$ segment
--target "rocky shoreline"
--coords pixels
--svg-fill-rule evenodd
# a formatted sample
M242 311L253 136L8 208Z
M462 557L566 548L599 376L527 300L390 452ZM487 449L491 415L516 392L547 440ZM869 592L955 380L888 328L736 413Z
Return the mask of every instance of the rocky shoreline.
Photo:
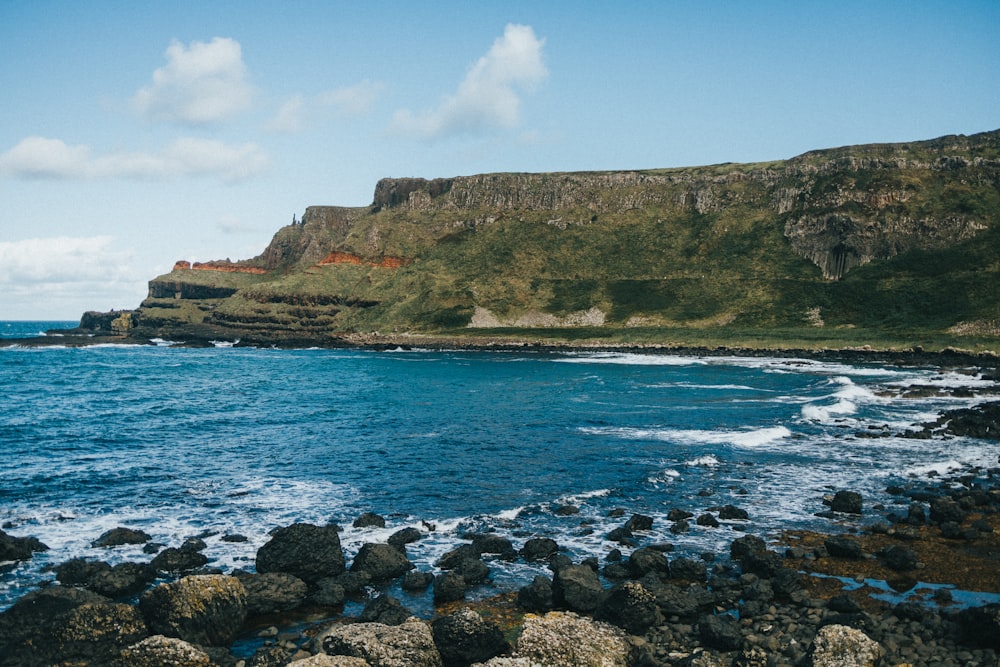
M671 545L644 539L653 519L620 509L621 526L606 537L618 547L573 563L552 539L536 535L517 545L499 534L472 535L436 563L436 572L418 572L406 556L406 545L423 537L414 527L400 530L383 543L368 543L349 559L341 547L337 527L296 524L277 529L256 553L255 572L222 573L207 567L203 541L194 537L175 547L150 544L146 533L122 527L95 538L98 545L146 544L151 562L115 565L75 558L54 568L54 581L28 594L0 616L0 665L217 665L221 667L447 665L663 665L759 667L786 665L996 665L1000 649L1000 467L968 470L946 479L888 489L897 503L869 508L861 495L843 489L825 499L829 534L788 533L772 545L749 533L732 541L729 552L694 558L671 557ZM494 569L525 561L547 564L548 571L517 592L468 603L467 592L486 583ZM0 532L0 561L28 559L46 546L32 538L16 538ZM747 515L737 506L699 515L676 509L671 530ZM404 604L408 595L433 597L435 619L415 619ZM384 526L384 518L369 513L356 518L355 527ZM385 593L384 583L402 582L403 602ZM989 595L963 601L955 588ZM356 615L344 615L344 603L363 609Z

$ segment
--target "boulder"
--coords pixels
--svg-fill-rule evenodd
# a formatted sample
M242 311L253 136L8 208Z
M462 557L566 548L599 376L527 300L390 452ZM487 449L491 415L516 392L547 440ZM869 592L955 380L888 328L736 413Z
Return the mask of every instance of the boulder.
M958 502L949 498L942 497L940 498L934 498L930 503L930 520L934 523L941 524L951 522L961 524L965 517L965 511Z
M0 663L3 667L44 666L59 664L111 664L123 649L139 641L148 635L148 629L135 607L125 604L116 604L105 598L90 591L62 586L52 586L27 593L0 616Z
M391 580L401 576L414 567L403 552L391 545L379 543L366 543L361 547L350 568L351 572L366 572L374 582L382 582Z
M733 541L730 546L730 555L733 560L739 560L750 553L767 551L766 543L759 537L752 535L745 535Z
M467 665L488 660L509 650L510 646L500 628L494 623L485 620L477 613L469 609L462 609L450 615L437 619L432 625L432 634L444 665Z
M632 577L638 579L650 573L665 577L670 575L670 568L666 555L662 552L656 549L649 547L644 547L634 551L630 556L628 560L628 564Z
M61 584L68 586L82 586L86 587L93 577L102 572L110 571L111 567L108 563L101 561L94 561L83 558L75 558L60 564L55 568L56 578Z
M527 561L541 561L546 560L558 551L558 544L553 540L549 538L533 538L528 540L520 551L520 555Z
M309 598L314 603L321 606L334 607L343 604L346 592L338 577L328 577L320 580L314 584L314 589Z
M355 528L375 527L384 528L386 523L384 518L372 512L365 512L356 519L351 525Z
M434 578L433 585L433 595L435 604L457 601L464 599L466 587L466 583L463 576L455 572L444 572Z
M468 586L472 586L482 584L488 579L490 572L489 566L479 558L469 558L462 561L454 570L455 573L461 574Z
M194 575L157 586L145 593L139 601L139 608L151 631L197 644L221 646L230 644L240 629L247 615L247 599L245 587L237 578L223 575Z
M746 511L731 504L727 504L719 509L718 514L719 519L724 520L749 520L749 515Z
M829 555L836 558L853 559L860 559L864 556L860 543L853 539L845 537L833 537L825 540L824 545Z
M371 667L367 660L358 657L342 656L331 656L321 653L301 660L297 660L292 663L293 667Z
M125 562L105 570L101 570L91 577L86 586L98 594L114 599L132 596L140 592L156 579L156 571L150 565L139 563Z
M367 603L358 618L360 622L373 623L380 623L386 625L400 625L413 616L412 612L401 604L399 600L387 594L383 594Z
M377 623L335 624L317 636L317 643L326 655L339 655L363 658L374 667L443 667L441 656L435 644L430 627L424 622L414 618L400 625L392 626Z
M630 658L632 647L623 630L611 625L579 616L571 612L551 612L539 617L526 617L512 657L527 660L530 664L545 665L599 665L603 667L626 667L632 663Z
M753 551L746 554L740 559L741 568L744 574L754 574L761 578L770 579L783 569L785 561L780 555L773 551L767 550Z
M675 508L670 510L667 516L668 520L672 522L687 520L696 516L691 512L677 508Z
M301 605L308 593L307 584L291 574L274 572L262 574L246 574L238 577L246 592L246 607L248 616L256 616L288 611Z
M399 530L394 533L388 538L387 543L398 548L402 548L406 545L422 539L422 533L416 528L412 527L408 527Z
M653 526L653 518L649 516L638 514L633 514L624 526L630 531L650 531Z
M671 583L663 583L654 577L646 577L643 581L644 586L655 596L657 604L665 616L677 616L683 619L693 619L700 613L712 606L714 598L711 592L699 585L692 585L685 588L681 588Z
M707 567L704 561L686 558L676 558L669 564L671 578L685 580L702 582L707 580Z
M442 555L437 561L436 566L444 570L453 570L463 562L468 559L478 559L481 554L472 544L462 544Z
M862 497L859 493L845 490L841 490L836 492L830 503L830 507L832 511L836 512L862 515Z
M516 556L516 552L510 540L504 537L490 533L473 536L472 546L481 554L498 554L504 558L508 558L513 555Z
M259 647L249 659L245 663L245 667L286 667L291 662L294 652L291 648L287 647L282 643L277 644L267 644Z
M518 591L518 604L527 611L538 613L546 613L554 609L554 598L552 580L543 575L536 575L531 583Z
M93 547L113 547L123 545L128 545L143 544L151 540L151 536L141 530L124 527L117 527L105 532L91 543Z
M168 665L172 667L212 667L214 664L208 654L196 647L182 640L161 635L154 635L145 639L122 650L114 667L162 667Z
M915 569L918 563L917 555L915 551L908 547L897 545L893 545L886 548L881 554L886 566L896 571L904 572Z
M703 616L698 623L698 636L701 643L705 646L723 651L731 651L739 649L743 642L739 621L733 616L725 614Z
M404 574L401 584L402 589L407 591L416 592L422 591L432 584L434 580L433 574L423 571L412 571Z
M873 667L878 664L884 654L879 644L871 639L862 631L843 625L832 624L821 627L814 639L811 649L812 663L813 667Z
M0 529L0 562L7 561L12 561L27 560L31 558L33 553L47 551L49 548L34 537L16 537L9 535Z
M659 617L656 596L645 588L640 583L629 581L612 588L599 604L594 613L595 620L608 622L621 628L633 635L642 635L658 621Z
M259 549L256 556L256 568L258 573L283 572L294 575L308 584L316 582L325 577L335 576L345 571L345 560L336 526L321 527L305 523L298 523L275 531L268 542Z
M208 564L208 558L194 549L176 548L170 547L157 554L150 563L151 567L158 571L171 573L190 572Z
M956 618L959 626L960 634L964 642L976 646L1000 650L1000 604L991 604L986 606L974 607L961 611Z
M604 590L595 571L590 567L583 565L572 565L556 571L553 586L554 601L557 607L565 607L572 611L583 613L591 613L596 609L604 595Z
M700 526L716 528L720 526L719 522L711 513L705 513L698 516L696 520L696 524Z

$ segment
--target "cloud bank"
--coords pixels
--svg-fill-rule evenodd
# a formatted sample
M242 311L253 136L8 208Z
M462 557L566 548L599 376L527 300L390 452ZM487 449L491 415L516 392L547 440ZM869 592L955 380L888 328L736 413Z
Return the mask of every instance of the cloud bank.
M207 43L195 41L186 47L177 41L172 42L165 52L167 64L154 71L152 85L139 90L133 99L136 109L143 115L153 120L161 120L189 125L206 125L219 122L249 108L253 99L254 89L247 79L247 71L242 59L241 45L233 39L217 37Z
M115 240L112 236L75 237L61 236L48 238L34 238L11 242L0 242L0 285L52 283L111 282L135 279L127 264L132 258L131 253L115 250L112 246Z
M446 96L437 108L417 115L408 109L397 110L391 127L401 134L429 139L477 132L490 129L515 127L520 120L521 91L532 91L549 75L542 58L543 40L537 39L531 26L507 24L502 37L498 38L487 53L472 66L454 94Z
M21 178L54 179L98 179L102 178L167 179L182 176L208 175L216 177L226 183L236 183L252 177L268 168L270 161L263 149L253 143L233 145L216 140L195 138L179 138L158 153L140 152L122 152L95 156L87 145L69 145L58 139L34 136L24 139L15 146L0 155L0 174Z

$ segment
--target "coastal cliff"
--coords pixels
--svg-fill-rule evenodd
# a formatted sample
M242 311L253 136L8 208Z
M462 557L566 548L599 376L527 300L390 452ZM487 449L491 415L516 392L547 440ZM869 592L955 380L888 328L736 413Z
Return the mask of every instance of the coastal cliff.
M499 173L428 180L417 178L384 179L376 184L372 204L365 207L311 206L297 223L280 229L260 256L237 262L178 263L171 272L150 281L149 295L134 314L136 336L333 340L345 335L375 332L459 332L471 329L594 328L602 329L857 328L998 334L1000 296L1000 131L901 144L880 144L813 151L785 161L637 171L568 173Z

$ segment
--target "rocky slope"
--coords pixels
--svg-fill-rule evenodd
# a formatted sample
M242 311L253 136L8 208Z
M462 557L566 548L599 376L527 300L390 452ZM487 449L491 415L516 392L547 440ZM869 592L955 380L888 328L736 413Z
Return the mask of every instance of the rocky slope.
M377 184L371 206L354 208L319 206L307 208L300 222L280 229L260 256L240 262L178 263L172 272L150 281L149 296L132 317L135 336L296 340L330 343L348 332L454 332L471 328L597 327L602 328L868 328L875 330L954 331L996 335L1000 298L995 294L1000 270L1000 130L969 136L950 136L924 142L861 146L815 151L784 161L643 171L535 174L508 173L437 179L384 179Z

